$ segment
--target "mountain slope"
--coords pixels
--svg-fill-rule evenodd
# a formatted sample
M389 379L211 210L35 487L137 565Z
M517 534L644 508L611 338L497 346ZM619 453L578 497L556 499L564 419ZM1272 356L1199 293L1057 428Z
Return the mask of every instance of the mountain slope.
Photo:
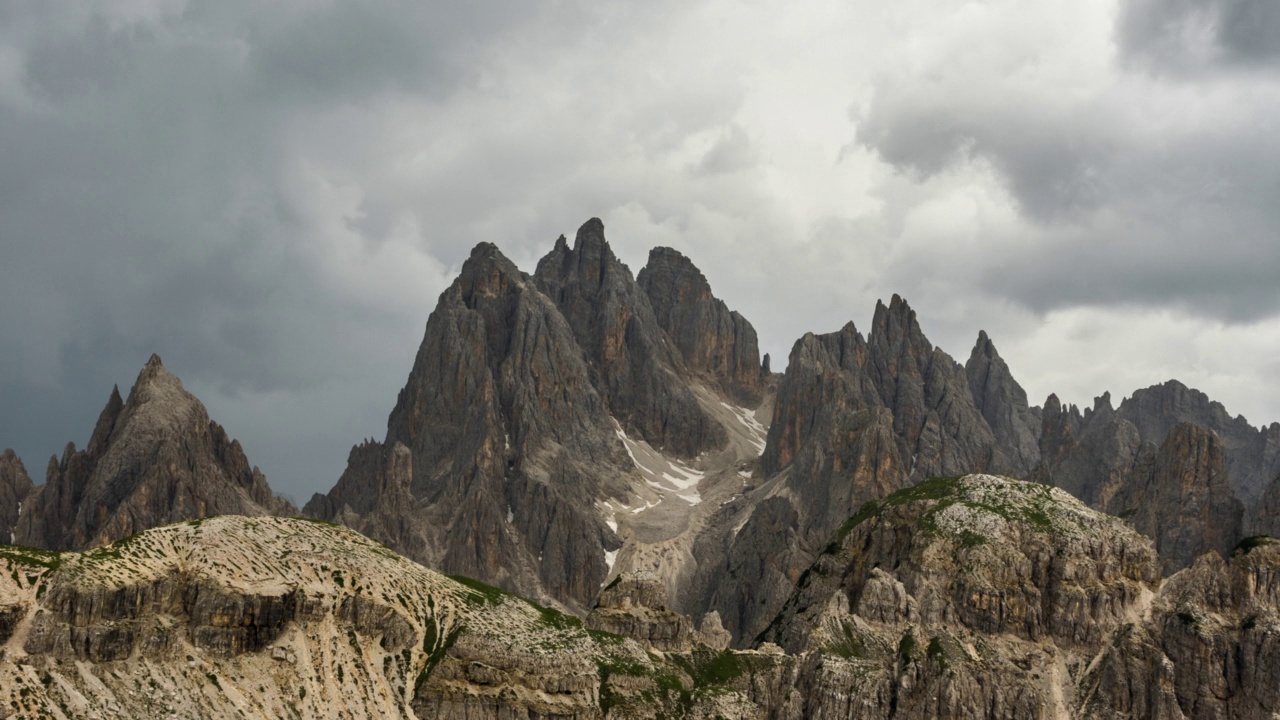
M24 502L33 489L33 485L22 462L11 449L6 449L0 456L0 541L7 540L13 541L18 520Z
M659 247L651 250L646 264L637 275L636 282L646 294L658 323L675 343L688 366L720 381L725 391L741 406L756 407L761 401L764 381L755 330L743 316L729 309L723 301L715 297L705 276L686 256L671 248Z
M406 385L390 415L386 440L353 449L347 471L328 496L316 496L306 509L309 514L350 524L419 560L446 571L484 578L536 597L550 597L578 608L588 607L609 571L604 555L621 544L596 507L597 500L626 496L631 465L604 403L589 380L589 370L563 316L532 282L492 245L477 245L454 284L440 296Z
M143 367L125 402L114 387L86 448L79 452L69 443L60 460L51 458L47 482L32 494L19 519L15 534L19 543L54 549L85 548L105 544L140 531L180 520L234 513L252 515L293 513L291 504L274 496L261 472L249 464L238 441L230 439L221 426L210 420L202 403L183 388L181 381L165 369L159 357L154 354Z
M472 576L585 615L609 576L628 569L659 571L675 598L695 563L689 549L711 511L743 487L740 466L758 456L764 433L753 408L737 405L749 389L762 404L766 394L750 324L727 311L692 264L683 259L671 284L694 289L667 297L664 317L690 319L693 325L672 324L699 335L690 350L705 349L692 365L655 317L648 297L610 250L598 219L584 224L572 250L562 237L533 278L521 272L491 244L478 245L431 315L411 374L389 418L386 439L353 447L345 473L328 495L316 495L304 510L312 516L345 523L432 567ZM726 364L715 360L723 351L734 358Z
M703 409L688 384L689 371L678 347L660 326L648 298L625 265L618 260L605 239L603 223L593 218L579 228L572 249L562 235L551 252L539 261L534 277L540 290L558 306L591 365L593 383L625 431L658 449L686 459L724 446L728 439L724 428Z
M933 479L867 505L854 515L801 580L800 587L762 637L794 651L822 657L806 686L802 714L807 717L898 718L969 717L1000 718L1254 718L1280 712L1280 654L1280 542L1261 539L1226 562L1213 553L1160 585L1158 558L1150 542L1118 519L1093 511L1061 490L990 476Z
M968 371L926 339L908 302L895 295L888 306L877 303L871 335L865 340L851 322L835 333L804 336L794 344L785 374L779 382L773 417L759 466L760 486L717 524L722 535L703 539L701 564L709 570L698 589L702 602L695 610L716 610L739 643L756 635L776 613L801 574L827 542L831 533L866 501L880 498L929 476L987 470L1028 471L1035 454L1026 447L1033 440L1026 426L1034 417L1021 390L985 334L980 337ZM980 401L1001 428L1000 441L979 409Z
M749 699L752 677L783 677L788 660L754 653L731 655L701 647L683 655L655 656L630 639L583 629L581 621L473 581L450 579L403 558L349 529L300 519L228 517L165 526L94 551L58 553L0 546L0 715L24 717L469 718L637 716L756 717L760 708Z

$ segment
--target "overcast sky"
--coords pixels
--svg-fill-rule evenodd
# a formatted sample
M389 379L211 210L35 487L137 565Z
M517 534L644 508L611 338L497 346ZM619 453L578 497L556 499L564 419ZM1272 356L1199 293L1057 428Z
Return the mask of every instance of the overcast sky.
M866 332L876 299L899 293L913 305L929 338L964 362L980 329L987 330L1036 404L1051 392L1082 406L1107 389L1116 398L1175 376L1258 424L1280 420L1280 7L1275 0L853 0L794 2L508 0L496 3L257 0L0 1L0 445L16 448L39 483L48 457L71 439L83 447L114 382L126 391L151 352L158 352L281 490L301 500L337 481L352 443L382 435L436 299L476 242L493 241L529 273L557 236L598 215L616 252L637 272L654 244L676 247L703 269L717 294L753 321L777 370L801 333L833 331L850 319Z

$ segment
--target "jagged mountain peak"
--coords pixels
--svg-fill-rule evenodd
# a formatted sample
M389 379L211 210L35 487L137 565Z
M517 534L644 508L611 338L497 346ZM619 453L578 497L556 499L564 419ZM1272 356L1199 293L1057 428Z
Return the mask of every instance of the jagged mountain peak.
M1041 421L1030 408L1026 392L1013 376L1008 366L997 350L995 344L985 331L979 331L979 335L965 367L969 388L977 409L989 425L999 447L1011 463L1011 471L1023 477L1028 477L1040 462L1039 440Z
M887 307L882 300L878 300L874 311L869 341L877 344L884 343L896 345L905 340L921 342L926 352L932 350L932 346L925 338L921 330L916 313L905 299L896 293L892 297Z
M689 367L703 373L741 405L754 408L761 400L762 378L760 357L756 331L746 319L715 296L707 279L688 257L673 248L657 247L650 251L648 261L637 276L637 282L647 296L658 323L675 344Z
M442 302L445 297L456 296L461 302L469 307L474 307L476 296L493 297L509 293L513 290L523 288L529 278L492 243L483 242L476 245L462 267L458 276L453 283L442 295Z
M603 221L593 217L578 229L571 249L561 235L550 252L539 261L534 275L541 280L552 275L571 276L588 288L601 289L608 285L635 281L630 269L616 257L605 236ZM552 295L552 299L559 302L559 298Z
M292 505L274 496L261 473L249 464L239 443L229 438L221 426L211 421L203 404L183 387L181 380L164 368L159 356L153 354L139 373L126 401L121 399L118 387L114 387L96 424L88 446L80 452L69 442L61 460L51 459L46 484L33 495L29 512L23 511L16 533L21 543L64 550L99 545L167 522L227 513L258 515L293 511Z
M690 370L680 349L661 324L649 296L632 275L630 269L615 257L604 236L604 224L594 217L579 229L572 251L560 244L540 260L533 276L539 290L552 300L572 329L574 337L591 366L593 383L625 431L675 455L686 458L723 447L728 440L726 430L701 407L689 384Z

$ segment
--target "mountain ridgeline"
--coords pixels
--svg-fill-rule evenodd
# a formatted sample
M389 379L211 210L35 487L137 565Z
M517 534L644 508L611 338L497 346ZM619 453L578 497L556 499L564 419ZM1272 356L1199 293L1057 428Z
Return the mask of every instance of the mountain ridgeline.
M928 341L909 303L897 296L877 304L866 335L853 325L796 340L783 373L772 373L749 321L720 300L693 261L671 248L655 248L637 275L614 255L599 219L591 219L570 243L563 235L527 275L488 242L476 246L430 315L413 366L390 412L384 438L355 445L335 486L307 502L303 515L346 526L435 571L470 577L587 619L596 666L557 655L538 688L512 691L533 715L533 698L559 698L537 712L609 713L610 702L657 702L693 716L794 717L1060 717L1077 711L1099 717L1263 717L1246 708L1280 708L1271 680L1280 683L1277 552L1262 536L1280 534L1280 423L1259 429L1177 380L1135 391L1115 408L1107 394L1083 411L1052 396L1034 407L985 331L963 364ZM95 549L157 526L216 515L293 516L300 511L275 495L242 450L153 355L125 400L114 389L86 447L51 459L44 484L36 486L13 451L0 453L0 531L15 543L60 551ZM439 646L443 617L414 617L398 632L426 651L383 660L400 693L385 706L459 717L501 715L501 683L524 683L489 638L468 653ZM114 620L91 632L62 604L51 611L49 648L25 640L31 654L80 658ZM699 706L703 663L713 656L750 676ZM608 649L616 633L663 652L692 653L702 659L658 667L636 648ZM334 606L335 617L377 634L391 615ZM193 606L164 606L202 638ZM555 694L554 663L569 663L576 679ZM463 592L431 576L432 594ZM442 653L451 674L428 676ZM1219 704L1194 701L1208 685ZM386 689L388 681L359 675L359 682ZM9 620L0 597L0 635Z

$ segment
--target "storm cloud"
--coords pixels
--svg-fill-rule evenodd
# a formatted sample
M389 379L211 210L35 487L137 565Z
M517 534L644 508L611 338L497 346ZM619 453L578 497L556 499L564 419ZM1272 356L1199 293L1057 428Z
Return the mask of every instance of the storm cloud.
M980 327L989 331L1035 401L1053 391L1076 403L1177 377L1259 422L1280 419L1280 388L1272 386L1280 339L1280 143L1271 127L1280 107L1280 16L1272 2L909 0L897 3L563 2L425 3L134 0L126 3L0 3L0 446L15 446L35 476L68 439L83 444L114 382L126 389L150 352L158 352L281 489L301 499L334 483L352 443L381 434L436 299L476 241L493 241L527 271L561 234L598 215L619 255L637 271L651 245L673 245L696 261L721 297L752 320L779 369L794 338L854 321L865 329L876 299L898 291L913 302L930 337L963 360Z

